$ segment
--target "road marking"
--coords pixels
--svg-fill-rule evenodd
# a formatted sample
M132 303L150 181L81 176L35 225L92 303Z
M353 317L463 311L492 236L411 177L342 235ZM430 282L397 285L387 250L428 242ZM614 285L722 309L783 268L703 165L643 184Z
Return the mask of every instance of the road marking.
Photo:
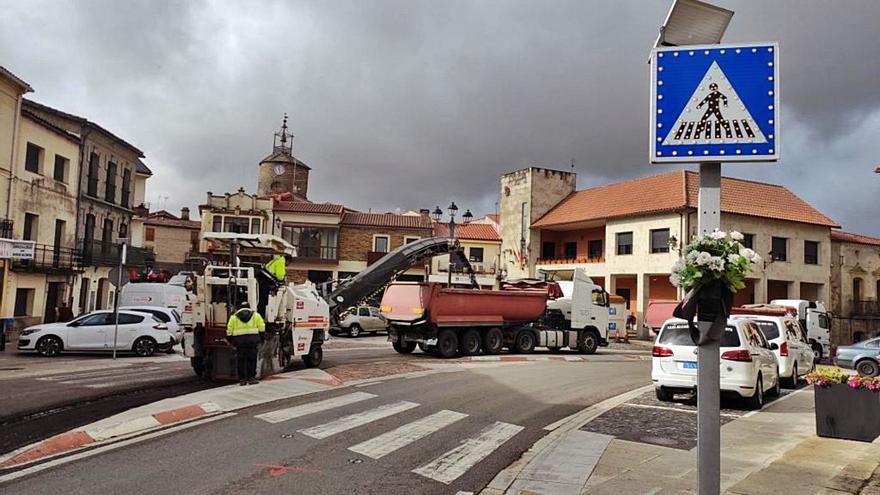
M791 392L786 394L781 397L777 398L771 402L765 403L761 409L754 410L747 413L742 417L747 418L765 410L769 407L771 407L775 404L779 403L793 396L810 388L809 386L804 386L804 387L794 390Z
M49 376L45 377L37 378L38 381L62 381L71 380L98 377L123 376L128 375L138 371L145 372L163 369L159 367L135 368L127 367L117 368L108 370L104 370L79 373L62 374Z
M155 375L159 375L170 372L168 370L158 370L154 371L149 371L135 374L133 373L121 375L107 376L99 376L79 379L79 378L57 382L58 384L71 385L90 386L85 384L92 382L100 382L113 385L123 384L132 382L143 381L140 378L147 376L146 381L155 380ZM110 383L106 380L116 380Z
M379 384L384 383L384 381L375 381L373 382L363 383L355 385L356 388L361 388Z
M318 439L322 439L393 415L419 406L419 404L406 401L400 401L394 403L386 404L370 410L346 416L325 424L305 429L299 430L302 433L310 437Z
M269 412L254 417L270 423L277 423L315 413L324 411L367 400L376 397L376 395L362 392L357 392L324 400L292 407Z
M467 414L447 410L443 410L405 425L349 448L352 451L374 459L378 459L431 434L468 416Z
M159 377L155 376L150 376L146 377L121 380L113 382L102 382L95 384L87 384L89 385L80 384L78 385L86 388L99 389L131 384L151 382L155 382Z
M525 427L501 422L497 422L481 431L478 436L469 438L457 447L449 451L427 464L412 471L417 474L440 482L445 484L449 484L458 478L518 433Z

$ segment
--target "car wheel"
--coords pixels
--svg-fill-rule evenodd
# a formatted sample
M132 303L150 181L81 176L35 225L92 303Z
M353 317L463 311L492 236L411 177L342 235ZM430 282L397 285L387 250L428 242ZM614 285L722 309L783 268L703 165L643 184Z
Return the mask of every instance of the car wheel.
M449 329L443 329L438 333L437 351L440 357L447 359L455 356L458 349L458 338L455 332Z
M362 331L361 327L357 324L352 324L350 328L349 329L349 336L353 338L357 338L361 333Z
M774 397L779 397L781 393L781 388L779 371L777 367L777 372L776 374L777 378L775 382L774 386L769 392L770 395Z
M754 396L747 398L747 404L750 409L754 410L758 410L762 408L764 403L764 398L763 381L761 376L759 375L756 382Z
M303 360L306 366L311 368L318 367L321 363L323 359L323 353L322 346L318 345L313 345L310 349L309 353L303 356Z
M822 345L816 342L814 342L810 344L813 351L814 357L814 362L820 362L823 357L823 350Z
M880 375L880 367L877 362L869 359L865 359L858 362L855 367L857 372L864 377L875 377Z
M147 357L151 356L156 352L157 344L155 340L149 337L141 337L136 340L133 345L132 349L135 354L140 357Z
M460 350L462 354L467 356L476 355L480 353L481 340L479 332L474 329L469 329L463 333L460 344Z
M589 330L585 332L583 339L579 342L578 349L580 353L587 354L594 354L598 347L599 343L599 339L598 335L595 331Z
M786 388L793 388L791 389L797 388L798 378L798 367L797 362L794 362L792 368L792 374L790 378L785 379L786 383L785 384Z
M51 336L46 336L38 340L35 347L37 351L41 356L48 357L54 357L60 354L63 348L63 344L59 337Z
M661 387L662 388L655 388L655 394L658 401L665 402L672 402L674 399L674 393Z
M500 328L490 328L483 337L482 349L485 354L492 355L499 354L503 348L503 334Z
M518 333L515 339L514 348L517 353L526 354L533 352L536 344L535 336L530 330L523 330Z

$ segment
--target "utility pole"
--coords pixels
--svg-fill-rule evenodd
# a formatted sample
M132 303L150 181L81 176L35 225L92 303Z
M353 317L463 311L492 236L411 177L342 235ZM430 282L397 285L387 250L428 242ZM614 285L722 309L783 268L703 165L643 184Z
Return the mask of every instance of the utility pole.
M121 290L123 275L123 270L126 262L127 248L127 242L123 241L120 248L120 259L118 267L118 272L115 296L114 299L114 331L113 344L112 359L116 360L117 350L118 333L119 319L119 299Z

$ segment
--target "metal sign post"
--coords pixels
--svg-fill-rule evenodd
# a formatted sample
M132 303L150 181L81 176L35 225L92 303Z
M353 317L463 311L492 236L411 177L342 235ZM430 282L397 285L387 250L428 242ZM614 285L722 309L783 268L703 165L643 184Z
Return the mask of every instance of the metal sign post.
M121 290L124 266L126 261L127 247L127 243L123 242L121 245L121 254L118 269L119 270L114 300L114 331L112 355L114 360L116 359L117 351L118 330L119 322L119 296Z
M727 45L686 45L654 48L651 57L651 126L650 159L652 163L700 163L698 210L698 230L703 236L720 228L721 196L721 162L777 161L779 157L779 92L778 45L774 43ZM703 495L720 494L720 341L711 339L698 347L697 399L698 403L697 434L698 494ZM679 4L695 13L712 11L714 6L690 0L677 0L670 12L670 19ZM683 16L676 26L680 30L684 27L694 30L703 25L688 23ZM698 322L699 334L708 335L713 323ZM673 26L668 19L659 40L669 40L668 29ZM719 10L718 15L726 24L733 12Z

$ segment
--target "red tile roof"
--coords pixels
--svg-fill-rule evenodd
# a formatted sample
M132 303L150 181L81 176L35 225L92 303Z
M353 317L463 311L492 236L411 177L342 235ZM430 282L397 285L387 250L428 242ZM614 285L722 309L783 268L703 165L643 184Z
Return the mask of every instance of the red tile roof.
M370 213L346 212L343 216L341 224L349 226L387 227L398 228L421 229L432 229L432 221L422 216L390 214L384 213Z
M583 190L571 194L531 226L536 227L546 227L613 218L695 209L698 201L699 175L690 171L677 171ZM777 219L834 227L840 226L782 186L724 177L722 181L722 212Z
M500 224L500 215L498 214L487 214L486 217L492 221L497 224Z
M192 230L201 230L201 222L190 220L183 220L164 210L150 213L148 217L144 220L144 224L150 226L160 226L176 228L186 228Z
M345 208L341 205L327 203L315 203L299 201L279 201L274 204L273 210L300 213L327 214L341 215Z
M467 224L456 225L455 232L457 238L467 240L496 242L500 242L501 238L498 232L493 225L487 224L482 224L471 223ZM433 229L434 237L448 237L448 225L445 224L435 223Z
M831 237L832 241L848 242L869 245L880 246L880 239L852 233L836 230L831 230Z

